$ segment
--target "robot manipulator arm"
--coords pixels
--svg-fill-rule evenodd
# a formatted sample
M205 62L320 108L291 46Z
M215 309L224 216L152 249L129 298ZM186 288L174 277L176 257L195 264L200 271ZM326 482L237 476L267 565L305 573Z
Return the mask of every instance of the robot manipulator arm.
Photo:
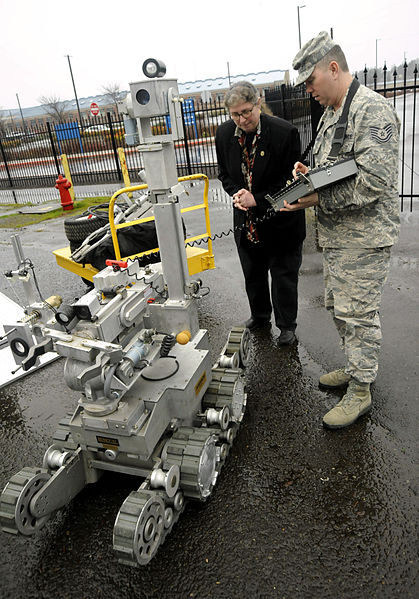
M34 366L39 366L39 357L49 352L53 351L53 341L42 336L38 329L37 329L35 338L33 329L26 323L19 322L12 325L4 325L5 332L7 337L8 344L15 362L19 367L12 372L12 374L16 373L21 368L25 372ZM41 341L37 341L40 337Z

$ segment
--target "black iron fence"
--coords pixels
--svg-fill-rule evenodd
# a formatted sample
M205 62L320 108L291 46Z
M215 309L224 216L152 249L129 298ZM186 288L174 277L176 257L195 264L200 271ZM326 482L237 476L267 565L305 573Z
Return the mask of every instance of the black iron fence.
M25 131L19 131L0 138L0 189L22 189L40 187L54 187L58 174L63 174L62 153L67 155L74 184L122 181L117 149L120 146L125 147L125 133L122 120L116 120L109 115L93 120L82 125L77 122L65 122L58 124L46 123L44 127L25 127Z
M123 178L118 153L119 146L124 149L128 171L132 182L139 182L139 172L143 167L141 156L135 148L126 145L123 120L109 113L103 117L97 117L82 125L77 122L66 122L58 124L48 123L43 127L26 127L24 131L17 131L5 137L0 137L0 190L20 190L33 188L54 187L58 174L63 174L62 153L67 156L74 185L123 182ZM217 165L215 145L215 131L220 124L229 118L222 102L201 102L190 98L186 107L182 106L184 126L184 140L175 143L175 150L179 176L203 172L211 178L217 176ZM289 107L286 117L300 128L304 139L310 137L307 132L312 130L308 96L302 99L299 90L294 98L287 99ZM152 125L156 133L162 132L168 124L163 120ZM276 100L267 99L266 103L273 114L277 113ZM292 111L291 106L294 101L304 106L304 112L296 105ZM293 87L288 86L288 94L292 94Z
M141 156L135 148L126 145L123 119L109 113L105 116L95 117L81 125L76 121L57 124L48 123L43 127L33 127L0 136L0 203L6 203L2 189L13 193L14 202L19 202L19 190L48 188L53 190L58 174L63 174L62 153L67 156L74 185L113 183L124 184L118 153L119 146L124 149L128 171L133 183L140 181L139 172L143 167ZM395 71L387 78L387 69L383 71L384 79L379 83L375 74L365 70L362 75L364 83L392 100L402 124L401 149L400 197L402 210L408 205L413 210L413 200L418 198L419 176L417 172L415 139L417 135L416 126L417 67L410 74L405 64L402 77ZM179 176L202 172L211 178L217 176L215 133L217 126L229 118L221 102L202 102L188 98L182 105L185 136L183 140L175 144L175 149ZM307 147L312 138L322 111L320 105L311 99L302 87L283 86L265 91L265 104L272 113L294 123L299 130L303 149ZM164 120L154 125L157 131L169 125ZM50 199L50 194L37 194L40 202Z
M399 183L399 196L401 200L401 210L403 211L407 202L409 210L413 211L413 200L419 198L419 175L416 157L418 150L415 143L417 134L417 120L418 68L415 64L409 73L406 61L401 73L395 67L389 75L386 65L384 65L382 80L378 81L376 70L371 76L366 68L361 77L357 76L364 85L370 86L378 93L391 100L397 112L401 122L400 172Z
M265 100L270 110L273 114L291 122L299 129L301 142L302 154L311 164L312 153L307 151L322 114L323 110L319 103L313 100L310 95L305 92L304 86L295 87L291 85L286 85L282 85L265 91Z

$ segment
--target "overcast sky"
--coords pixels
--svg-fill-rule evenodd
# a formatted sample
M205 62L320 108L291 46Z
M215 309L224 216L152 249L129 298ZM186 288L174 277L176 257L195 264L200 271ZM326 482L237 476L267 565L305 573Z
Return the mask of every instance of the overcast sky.
M0 40L0 109L17 108L17 92L22 107L38 105L40 96L57 96L62 100L75 98L66 55L70 57L78 98L102 93L102 85L118 83L121 89L128 89L128 82L144 79L140 66L147 57L161 58L167 65L167 75L182 82L227 75L227 61L232 75L279 69L289 69L293 78L292 60L299 47L297 6L305 4L300 10L300 25L302 45L320 31L333 29L334 38L345 51L351 72L375 65L377 44L379 67L386 61L388 67L419 56L418 27L419 7L418 0L308 0L297 3L292 0L210 0L206 2L195 0L122 0L70 0L64 3L53 0L0 0L1 35Z

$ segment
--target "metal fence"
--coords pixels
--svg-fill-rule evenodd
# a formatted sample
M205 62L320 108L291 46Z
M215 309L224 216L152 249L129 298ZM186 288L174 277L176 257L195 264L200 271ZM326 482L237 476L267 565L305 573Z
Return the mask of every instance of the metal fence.
M409 73L406 61L400 74L395 67L389 75L385 64L383 70L383 77L382 81L377 81L377 74L375 70L371 76L366 68L361 76L356 75L364 84L370 86L378 93L391 100L399 116L401 123L400 169L399 186L399 195L401 202L401 210L403 211L407 203L409 210L413 211L413 200L419 198L419 188L419 176L416 157L418 150L415 144L418 133L416 125L417 112L416 112L418 88L418 83L417 79L418 71L416 64Z
M98 118L82 125L77 122L66 122L58 124L46 123L45 127L32 127L0 139L0 189L17 189L48 187L54 187L58 174L63 174L60 154L67 154L74 184L82 184L118 181L122 179L117 150L118 146L125 147L123 120L114 120L109 113L106 117Z
M293 123L297 127L299 131L301 142L302 156L311 163L312 161L312 152L308 150L322 114L323 110L319 103L313 100L310 95L305 92L304 86L295 87L291 85L286 85L282 85L265 91L265 100L272 114Z
M81 125L76 121L58 124L48 123L43 127L26 128L4 137L0 136L0 203L28 201L28 190L35 190L38 204L51 199L51 194L39 192L42 188L52 190L58 175L63 173L61 154L67 154L74 186L109 183L124 184L117 149L124 148L128 171L132 182L139 182L139 172L143 167L141 156L135 148L126 146L123 120L109 113L105 116L96 117ZM402 210L408 205L413 210L413 200L418 198L419 175L416 170L415 139L417 135L416 124L417 68L410 74L405 63L402 77L395 71L387 78L387 70L383 69L384 79L380 84L375 73L365 70L361 76L365 84L391 99L400 117L402 125L401 144L400 197ZM204 102L186 98L182 105L185 136L184 140L175 144L175 149L179 176L202 172L211 178L217 175L215 143L215 133L217 126L229 118L221 102ZM299 130L303 149L310 143L322 111L320 105L307 95L302 87L283 86L265 91L265 103L272 113L294 123ZM163 123L155 127L167 126Z
M128 171L132 182L139 182L139 172L143 167L140 153L135 148L126 145L123 120L109 113L103 117L97 117L82 125L77 122L66 122L58 124L46 123L45 127L26 127L24 131L17 131L7 137L0 137L0 189L16 193L12 196L18 201L19 191L54 187L58 174L63 174L61 154L67 155L74 185L83 185L109 183L122 183L123 179L117 149L124 148ZM184 140L174 143L179 176L202 172L211 178L218 176L215 144L215 133L217 126L230 118L221 102L202 102L189 98L182 106L184 126ZM307 137L306 131L311 130L311 117L305 106L304 114L296 105L293 112L289 108L286 118L295 123L301 129L302 137ZM302 105L309 105L308 97L302 100L300 90L295 99ZM272 112L276 113L275 100L266 101ZM155 124L156 128L166 126L165 122ZM50 199L50 195L46 193L44 202ZM3 197L0 192L0 204Z

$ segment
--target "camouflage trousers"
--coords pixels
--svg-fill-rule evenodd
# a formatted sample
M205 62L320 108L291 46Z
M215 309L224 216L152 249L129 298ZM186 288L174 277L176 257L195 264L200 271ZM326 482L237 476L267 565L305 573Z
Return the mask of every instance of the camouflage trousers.
M331 314L339 334L346 359L345 371L360 382L373 382L376 378L381 340L381 327L379 313L382 290L388 274L390 259L390 247L383 248L352 249L342 248L324 248L323 253L323 261L325 288L325 307Z

